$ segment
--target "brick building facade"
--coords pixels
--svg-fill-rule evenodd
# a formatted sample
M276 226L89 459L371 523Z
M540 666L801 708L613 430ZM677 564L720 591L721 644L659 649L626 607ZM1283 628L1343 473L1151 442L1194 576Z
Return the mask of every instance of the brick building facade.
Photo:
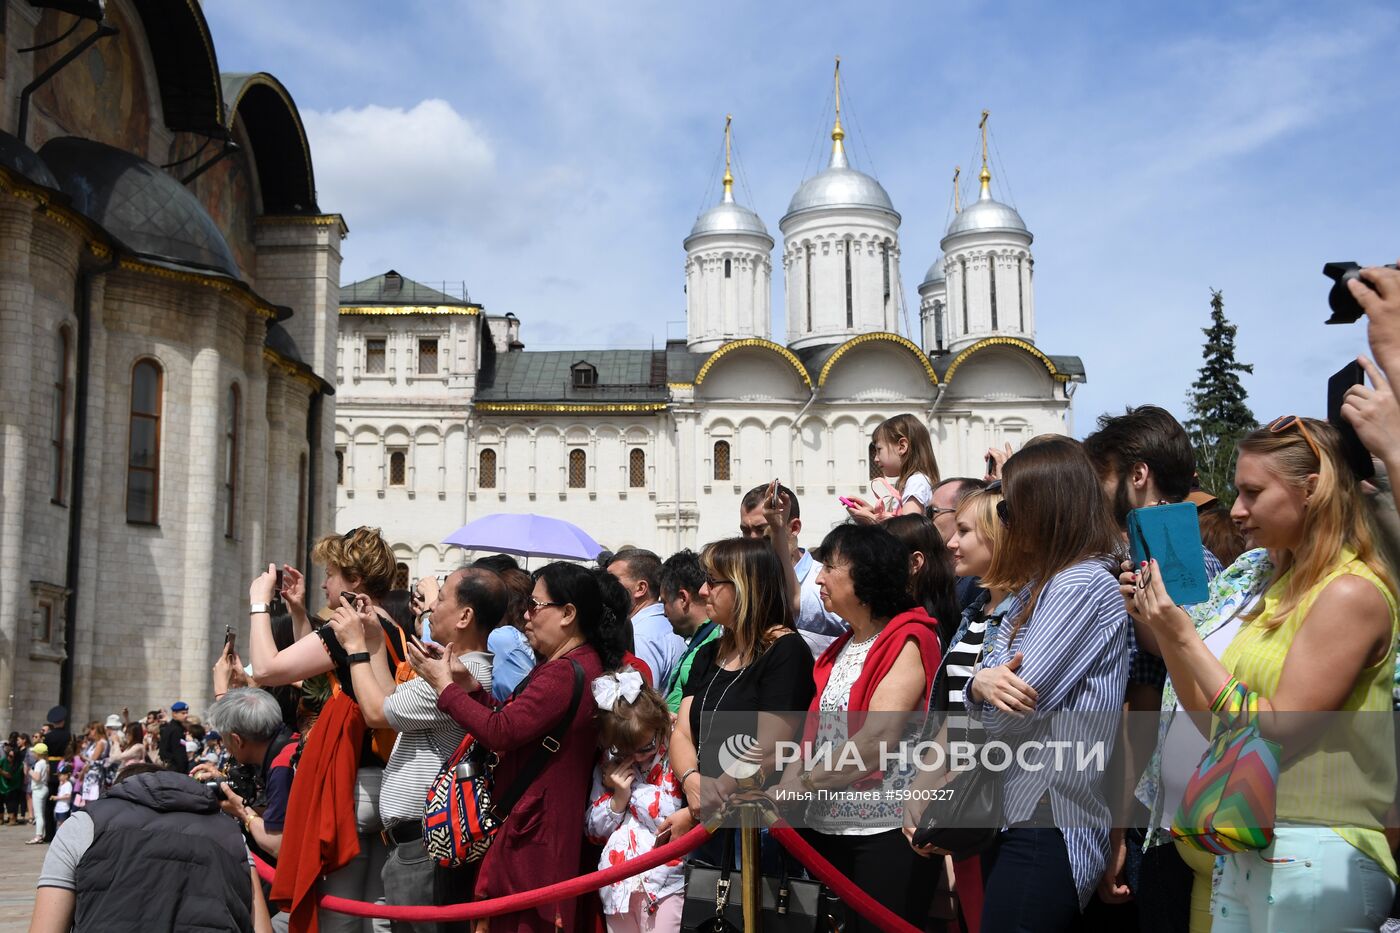
M0 693L8 726L31 730L58 701L80 722L129 705L133 715L182 699L197 707L209 698L209 673L229 624L247 641L247 581L268 560L304 563L311 541L334 521L333 389L322 376L335 348L342 219L318 209L306 136L291 96L271 74L220 75L211 36L198 5L157 0L110 0L100 3L4 3L0 120ZM21 93L38 75L61 63L61 70L31 93Z

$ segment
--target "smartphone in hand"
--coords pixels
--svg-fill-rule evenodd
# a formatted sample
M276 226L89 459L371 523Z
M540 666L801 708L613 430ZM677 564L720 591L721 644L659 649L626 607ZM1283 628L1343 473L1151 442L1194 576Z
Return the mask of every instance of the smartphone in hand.
M226 632L224 642L223 653L227 655L235 652L236 632L231 626L226 626Z

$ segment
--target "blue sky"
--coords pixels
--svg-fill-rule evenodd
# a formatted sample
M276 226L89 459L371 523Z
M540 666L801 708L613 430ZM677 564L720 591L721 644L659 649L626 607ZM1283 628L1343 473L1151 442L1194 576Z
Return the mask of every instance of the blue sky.
M1198 366L1211 286L1223 290L1229 317L1240 326L1240 357L1257 368L1245 381L1257 417L1324 413L1326 377L1365 346L1363 327L1325 327L1328 259L1393 262L1400 252L1400 11L1377 4L1182 3L656 4L621 2L496 3L209 0L204 4L223 71L270 71L290 89L309 128L321 207L344 214L352 232L344 244L344 282L395 268L412 279L461 281L493 313L515 312L528 348L647 346L684 333L683 241L697 213L717 196L724 114L733 112L741 173L740 199L759 211L773 236L792 192L825 158L832 57L841 54L848 149L856 166L879 177L900 212L903 288L917 329L917 288L950 216L952 167L975 177L978 114L992 110L996 196L1015 204L1035 235L1037 344L1048 352L1083 356L1089 379L1074 398L1078 434L1101 412L1152 400L1184 415L1184 396Z

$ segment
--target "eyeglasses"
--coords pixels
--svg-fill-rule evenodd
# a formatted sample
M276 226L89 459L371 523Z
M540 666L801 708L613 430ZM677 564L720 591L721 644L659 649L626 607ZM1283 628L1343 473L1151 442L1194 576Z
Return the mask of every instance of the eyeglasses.
M1011 526L1011 513L1008 502L1004 499L996 504L996 513L1002 525L1009 529Z
M705 582L712 590L719 586L727 584L733 584L734 581L711 576L707 574Z
M541 601L532 596L529 601L529 603L525 608L524 614L528 617L532 617L540 610L551 607L562 607L567 603Z
M1295 415L1286 415L1275 419L1266 427L1270 433L1282 433L1291 429L1296 428L1306 442L1317 459L1320 467L1324 459L1320 448L1308 429L1304 420Z
M957 511L956 507L944 507L928 506L928 513L930 517L935 517L942 514L954 513Z

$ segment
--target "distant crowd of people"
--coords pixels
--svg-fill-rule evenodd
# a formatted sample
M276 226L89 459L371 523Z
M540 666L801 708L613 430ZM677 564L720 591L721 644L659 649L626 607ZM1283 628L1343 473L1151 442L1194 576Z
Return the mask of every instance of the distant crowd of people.
M1195 485L1196 454L1182 425L1151 404L1104 416L1084 442L1050 434L990 452L986 477L941 477L926 424L910 413L886 419L870 438L871 495L843 499L850 519L807 543L798 495L778 481L753 488L737 502L738 535L666 556L628 546L589 565L555 561L529 573L503 553L394 591L395 555L376 528L358 528L317 541L321 609L313 612L305 574L273 565L251 581L248 660L229 641L213 672L215 701L198 724L183 702L134 724L122 712L72 738L61 707L34 736L11 735L0 777L9 822L34 818L36 842L51 837L31 930L57 930L138 907L172 928L368 931L373 922L317 907L319 894L394 905L447 905L526 892L637 858L684 835L731 799L764 791L825 860L877 902L921 930L1156 931L1378 930L1391 914L1397 879L1396 680L1398 519L1387 477L1400 467L1400 410L1384 374L1400 374L1400 272L1371 269L1353 290L1369 315L1372 384L1351 389L1342 412L1375 458L1376 478L1360 482L1332 423L1285 415L1241 439L1231 505ZM958 777L945 768L816 754L780 768L779 749L794 741L805 750L899 742L1014 742L1050 714L1080 715L1082 733L1108 746L1135 800L1117 801L1107 772L1019 760L999 777L1000 829L980 852L922 844L926 802ZM1221 723L1247 716L1280 749L1274 812L1254 815L1263 838L1214 855L1182 833L1178 815ZM476 922L478 931L677 931L692 924L687 879L696 866L732 863L735 841L721 832L696 851L596 892ZM434 789L477 773L455 766L471 738L481 750L503 821L479 860L448 866L427 849L425 815ZM1128 533L1137 509L1190 502L1201 534L1182 559L1209 579L1203 601L1177 606L1158 560L1129 561ZM149 885L171 854L201 868L187 886ZM764 870L800 879L802 872L765 833ZM834 918L846 932L880 928L842 903ZM249 865L253 853L277 866L266 892ZM1123 728L1133 710L1156 722L1155 735ZM732 737L745 736L747 771L735 774ZM434 930L452 925L394 920L393 930ZM164 829L157 841L132 831L142 823Z

